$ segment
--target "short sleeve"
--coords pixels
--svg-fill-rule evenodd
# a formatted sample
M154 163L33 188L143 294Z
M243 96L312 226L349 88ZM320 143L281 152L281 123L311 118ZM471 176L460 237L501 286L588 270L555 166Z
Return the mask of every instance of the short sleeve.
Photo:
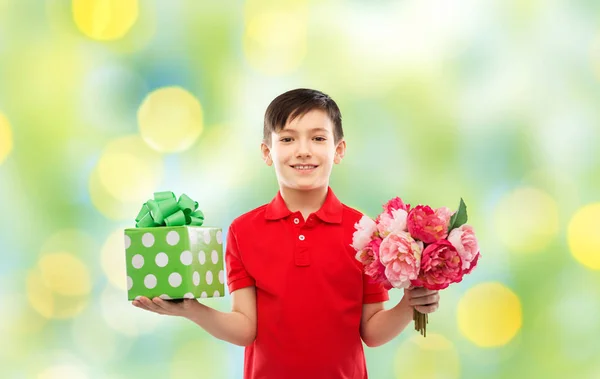
M383 286L383 284L377 283L373 283L370 281L370 277L363 272L363 304L375 303L382 302L389 300L389 296L388 291Z
M227 273L227 283L230 294L231 293L238 289L255 285L255 281L246 270L240 255L240 252L238 248L237 238L232 224L229 229L226 242L225 262Z

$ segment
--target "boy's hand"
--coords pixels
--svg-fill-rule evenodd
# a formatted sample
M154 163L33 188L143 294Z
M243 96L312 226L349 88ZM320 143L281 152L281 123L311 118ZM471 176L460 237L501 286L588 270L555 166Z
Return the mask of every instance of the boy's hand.
M422 287L412 288L404 289L404 295L407 299L410 305L412 306L418 311L423 314L427 314L436 311L439 307L439 292L436 290L429 290Z
M187 318L199 304L196 299L183 299L183 301L169 301L156 297L151 300L143 295L134 300L132 304L137 307L156 313L164 315L168 315L185 317Z

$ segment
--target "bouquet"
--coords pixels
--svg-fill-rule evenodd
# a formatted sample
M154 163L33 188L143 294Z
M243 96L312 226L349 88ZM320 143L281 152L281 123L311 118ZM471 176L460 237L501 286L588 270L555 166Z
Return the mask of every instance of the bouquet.
M472 226L466 224L467 220L466 205L461 197L458 211L454 212L445 207L434 209L426 205L418 205L413 208L397 197L384 204L382 213L374 220L365 215L355 225L352 246L357 252L356 259L363 264L363 269L373 283L382 283L386 289L401 288L424 287L431 290L439 290L447 288L451 283L461 282L464 275L469 274L477 264L480 254L477 240ZM428 316L414 309L413 314L416 329L425 337Z

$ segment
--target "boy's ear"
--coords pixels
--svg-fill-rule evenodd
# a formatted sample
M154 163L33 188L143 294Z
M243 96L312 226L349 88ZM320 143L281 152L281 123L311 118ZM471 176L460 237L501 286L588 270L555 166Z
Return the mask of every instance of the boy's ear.
M345 154L346 148L346 144L345 140L341 140L338 144L336 148L334 159L334 163L337 164L341 163L341 161Z
M270 154L270 149L265 142L262 142L261 144L261 148L263 160L268 166L271 166L273 162Z

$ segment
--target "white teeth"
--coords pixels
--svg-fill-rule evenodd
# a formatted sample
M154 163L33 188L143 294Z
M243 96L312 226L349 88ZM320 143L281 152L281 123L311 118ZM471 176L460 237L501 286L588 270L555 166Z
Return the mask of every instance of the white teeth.
M293 167L296 169L303 170L305 170L313 169L317 166L301 166L297 165Z

